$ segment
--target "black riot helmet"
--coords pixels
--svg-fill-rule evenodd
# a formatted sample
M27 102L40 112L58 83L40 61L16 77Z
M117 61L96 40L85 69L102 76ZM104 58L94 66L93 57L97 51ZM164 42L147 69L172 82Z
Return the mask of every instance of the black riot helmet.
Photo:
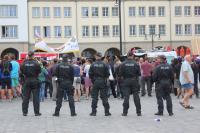
M64 62L68 62L69 56L68 54L63 54L62 58Z
M31 58L34 56L34 51L29 51L28 53L28 57Z
M165 63L166 61L166 56L165 55L161 55L157 57L159 58L161 63Z

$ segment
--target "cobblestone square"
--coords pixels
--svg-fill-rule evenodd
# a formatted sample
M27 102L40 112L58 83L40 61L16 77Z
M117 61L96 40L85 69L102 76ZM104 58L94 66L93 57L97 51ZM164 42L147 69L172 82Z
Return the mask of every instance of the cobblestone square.
M157 110L156 100L155 96L151 97L150 98L146 96L141 98L142 108L143 117L138 117L135 112L135 107L132 99L130 105L129 113L127 117L121 117L122 109L122 100L118 99L110 98L110 102L112 117L105 117L101 101L99 101L98 108L97 116L93 117L89 116L91 110L90 106L91 100L83 100L79 103L76 103L77 117L71 117L70 114L68 104L67 102L63 102L63 108L62 106L60 117L53 117L52 115L55 107L55 103L48 98L45 102L41 103L41 109L42 117L34 117L32 102L30 102L29 107L29 112L27 117L23 117L21 111L21 99L18 99L11 102L0 102L0 133L199 133L200 129L199 123L200 119L199 115L200 109L199 99L194 98L190 101L195 108L194 110L186 110L182 108L179 104L179 100L172 95L173 99L174 117L169 117L165 109L163 117L154 116L154 114ZM158 118L162 120L159 122L154 120Z

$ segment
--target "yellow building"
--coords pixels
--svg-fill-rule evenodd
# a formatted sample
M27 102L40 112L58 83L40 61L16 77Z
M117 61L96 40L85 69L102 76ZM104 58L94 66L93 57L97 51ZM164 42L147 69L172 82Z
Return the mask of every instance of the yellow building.
M107 50L110 55L114 51L119 53L119 16L118 7L115 0L28 0L28 6L29 44L33 49L35 41L35 34L41 36L50 47L57 47L66 42L70 37L75 35L77 37L82 54L89 56L92 52L99 51L105 53ZM200 15L200 2L197 0L145 0L122 0L121 6L122 22L122 31L123 53L125 53L131 49L137 47L148 50L152 48L152 37L153 37L153 47L163 46L161 47L170 46L175 49L180 46L190 46L192 38L200 36L200 23L199 19ZM156 34L152 36L151 35L151 34Z

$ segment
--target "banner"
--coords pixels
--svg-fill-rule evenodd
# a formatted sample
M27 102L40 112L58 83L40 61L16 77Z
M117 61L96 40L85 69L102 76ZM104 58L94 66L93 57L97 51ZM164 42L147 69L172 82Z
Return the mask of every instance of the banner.
M77 40L75 37L72 37L68 42L63 45L64 47L59 50L59 53L73 53L71 52L75 53L73 52L79 52L79 48Z
M177 58L177 54L176 51L171 51L169 52L147 52L147 57L151 57L154 58L160 56L158 55L163 55L167 57L167 56Z
M56 58L59 58L59 54L57 53L36 53L35 52L34 57L43 58L45 58L47 60L52 60ZM20 60L22 60L26 59L26 58L28 54L29 53L20 53Z

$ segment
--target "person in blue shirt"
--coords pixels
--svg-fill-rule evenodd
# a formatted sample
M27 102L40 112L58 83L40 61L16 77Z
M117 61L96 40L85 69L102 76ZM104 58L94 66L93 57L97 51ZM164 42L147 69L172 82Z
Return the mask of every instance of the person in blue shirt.
M10 76L11 74L11 84L14 94L15 98L18 94L19 97L21 94L21 92L19 84L19 73L20 67L19 63L15 60L15 56L13 55L10 56L11 60L11 62L12 68Z

